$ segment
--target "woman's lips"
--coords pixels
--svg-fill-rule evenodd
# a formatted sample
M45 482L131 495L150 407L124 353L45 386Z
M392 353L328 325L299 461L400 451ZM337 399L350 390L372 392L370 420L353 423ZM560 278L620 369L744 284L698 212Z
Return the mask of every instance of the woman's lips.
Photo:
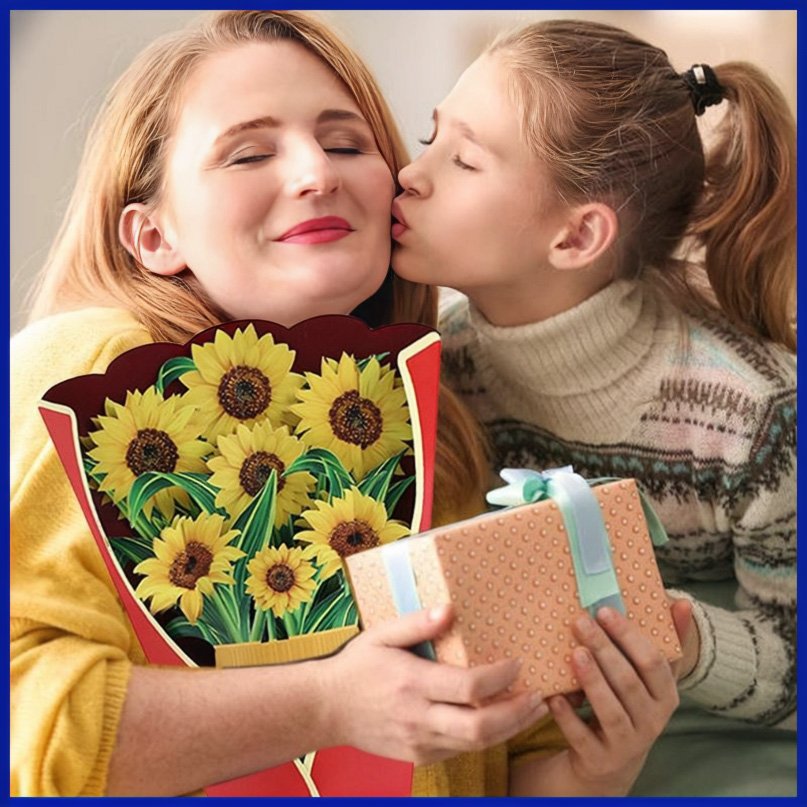
M353 230L349 222L339 217L329 216L302 222L291 228L278 238L278 242L296 244L319 244L339 240L349 235Z

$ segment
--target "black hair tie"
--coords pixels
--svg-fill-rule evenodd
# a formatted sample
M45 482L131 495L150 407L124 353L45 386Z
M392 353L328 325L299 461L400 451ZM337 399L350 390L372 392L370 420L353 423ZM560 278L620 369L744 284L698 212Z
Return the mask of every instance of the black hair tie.
M697 116L702 115L708 106L719 104L725 98L725 91L718 81L714 72L710 66L705 64L695 64L689 70L679 75L686 84L689 90L691 99Z

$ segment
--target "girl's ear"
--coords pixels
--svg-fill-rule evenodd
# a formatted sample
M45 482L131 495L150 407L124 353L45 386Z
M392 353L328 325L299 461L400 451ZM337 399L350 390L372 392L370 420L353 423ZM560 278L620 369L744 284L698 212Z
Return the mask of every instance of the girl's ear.
M126 250L149 271L159 275L167 276L176 275L188 267L178 250L174 248L167 238L163 228L158 222L154 213L143 203L131 203L124 208L119 221L119 239Z
M618 234L618 219L613 209L602 203L588 203L572 209L564 225L550 244L549 262L556 269L562 270L586 268L592 265L610 247L614 244Z

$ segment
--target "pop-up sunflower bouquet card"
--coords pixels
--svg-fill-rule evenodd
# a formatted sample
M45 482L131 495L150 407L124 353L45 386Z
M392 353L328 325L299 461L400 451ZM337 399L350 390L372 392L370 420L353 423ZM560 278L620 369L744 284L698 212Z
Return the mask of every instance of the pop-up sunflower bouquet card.
M430 521L439 380L440 337L425 325L401 324L372 329L352 316L320 316L289 328L263 321L227 323L201 332L184 345L156 343L132 349L111 362L105 373L72 378L49 389L40 404L41 414L126 611L150 663L228 667L280 663L331 654L358 632L358 613L342 567L345 557L427 529ZM343 747L321 750L275 768L208 788L207 795L410 795L412 766Z

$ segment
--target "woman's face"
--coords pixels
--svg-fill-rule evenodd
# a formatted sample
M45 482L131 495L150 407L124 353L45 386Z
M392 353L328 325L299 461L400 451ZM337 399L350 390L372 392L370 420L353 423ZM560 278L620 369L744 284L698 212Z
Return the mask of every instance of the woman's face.
M377 148L373 134L351 94L329 68L303 47L289 42L246 44L209 56L192 73L184 91L178 122L169 146L165 190L156 212L164 236L211 299L233 319L263 318L289 325L318 314L349 312L379 288L390 263L390 205L395 190L391 172Z
M559 226L560 207L550 202L549 188L536 158L523 140L518 113L508 94L505 70L496 57L483 56L470 66L441 105L435 110L432 135L423 154L400 172L399 181L405 192L394 202L393 215L399 222L393 225L393 266L397 274L409 280L453 287L474 298L495 288L535 284L536 269L545 266L550 239Z

